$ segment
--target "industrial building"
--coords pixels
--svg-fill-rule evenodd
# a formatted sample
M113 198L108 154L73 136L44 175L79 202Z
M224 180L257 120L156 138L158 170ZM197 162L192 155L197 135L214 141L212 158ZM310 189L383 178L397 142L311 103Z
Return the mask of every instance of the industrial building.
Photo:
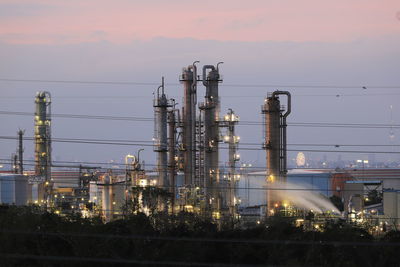
M24 131L18 130L18 148L13 158L13 174L1 174L0 179L1 190L0 199L1 203L24 205L31 203L55 210L59 213L81 212L83 216L101 215L107 222L131 213L142 212L149 214L156 212L177 213L181 211L193 212L217 221L238 220L248 215L255 216L260 220L278 213L286 216L299 214L298 211L337 212L328 199L332 194L342 199L346 210L345 216L356 219L359 213L378 217L382 220L393 217L395 225L399 223L399 207L400 171L391 169L373 170L368 168L343 170L311 169L287 169L287 119L291 112L291 94L287 91L276 91L268 93L260 109L263 117L262 147L266 152L266 169L258 172L239 171L236 165L241 160L238 153L240 138L235 131L240 119L231 108L224 115L221 111L221 100L218 85L223 82L220 72L220 64L203 66L198 70L198 60L183 69L179 79L182 85L183 100L180 107L174 99L168 97L168 91L162 78L160 86L154 91L153 107L154 113L154 134L152 139L156 162L154 170L146 170L139 154L144 149L139 149L136 155L126 155L123 168L106 169L99 166L71 165L59 165L52 162L51 110L52 100L49 92L44 91L36 93L34 124L35 163L34 170L25 170L23 163L23 141ZM382 193L382 202L366 205L365 198L372 187ZM222 150L228 159L225 167L221 167ZM200 85L204 90L204 96L198 97Z

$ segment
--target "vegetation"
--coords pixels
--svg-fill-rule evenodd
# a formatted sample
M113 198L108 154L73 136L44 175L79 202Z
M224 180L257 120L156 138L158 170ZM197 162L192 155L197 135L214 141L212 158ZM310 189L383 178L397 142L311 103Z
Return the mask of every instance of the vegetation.
M157 213L151 216L147 216L141 213L104 224L100 218L81 219L80 214L61 216L44 211L35 206L26 207L0 206L0 258L1 266L68 266L72 265L81 266L120 264L137 264L144 263L152 265L168 264L173 266L180 264L200 263L206 266L213 264L247 264L292 265L309 266L313 265L328 266L397 266L400 237L400 232L390 232L377 241L369 233L362 229L342 222L328 222L322 231L306 231L296 226L291 219L283 217L274 217L251 228L243 229L225 227L221 229L214 223L190 213L182 213L173 216L165 213Z

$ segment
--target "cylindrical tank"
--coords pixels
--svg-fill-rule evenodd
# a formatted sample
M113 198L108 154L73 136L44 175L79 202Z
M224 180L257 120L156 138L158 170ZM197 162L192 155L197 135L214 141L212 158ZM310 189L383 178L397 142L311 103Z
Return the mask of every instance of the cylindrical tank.
M102 210L103 216L106 222L108 222L112 220L113 214L113 204L112 206L113 200L113 195L112 178L109 174L105 174L103 179L102 198Z

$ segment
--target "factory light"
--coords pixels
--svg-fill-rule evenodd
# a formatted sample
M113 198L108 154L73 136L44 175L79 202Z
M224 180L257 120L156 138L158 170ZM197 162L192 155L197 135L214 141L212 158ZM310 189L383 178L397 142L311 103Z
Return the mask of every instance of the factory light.
M269 175L267 180L269 181L267 182L272 182L270 183L275 182L275 176L271 174L272 175Z

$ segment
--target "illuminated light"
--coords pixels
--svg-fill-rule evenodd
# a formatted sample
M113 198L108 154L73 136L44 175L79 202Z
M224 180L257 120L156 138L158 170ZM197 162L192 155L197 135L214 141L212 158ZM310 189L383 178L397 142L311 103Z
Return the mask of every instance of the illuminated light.
M34 203L37 204L38 202L39 201L35 200Z
M81 198L82 201L84 201L84 198Z
M62 199L66 198L64 197L66 196L62 196Z
M317 224L313 226L317 229L319 229L320 226Z
M46 180L45 185L49 185L49 182L47 181Z
M216 219L220 219L221 216L219 212L213 212L212 215L213 218Z
M274 210L272 208L270 211L271 214L274 214Z
M258 224L262 223L258 220L257 223Z
M275 206L276 209L279 205L278 203L275 203L274 207Z
M59 195L54 195L55 198L59 197L57 196Z
M272 183L275 182L275 176L271 174L271 175L268 176L267 181Z
M72 204L71 208L74 209L74 206Z
M289 204L285 203L282 205L286 208L288 205Z
M185 205L184 207L185 211L189 212L193 212L194 210L192 205Z
M111 203L114 205L116 205L116 202Z
M198 190L201 188L199 187L194 188L197 190Z
M97 199L96 195L95 197L93 197L94 200L98 200Z
M60 214L60 211L58 210L55 211L56 214Z

